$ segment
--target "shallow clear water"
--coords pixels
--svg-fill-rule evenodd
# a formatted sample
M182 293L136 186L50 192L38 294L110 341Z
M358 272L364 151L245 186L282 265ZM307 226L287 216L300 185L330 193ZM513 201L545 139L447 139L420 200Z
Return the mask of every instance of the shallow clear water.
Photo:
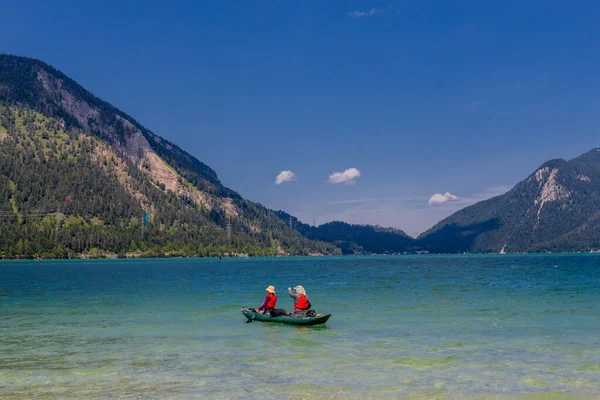
M429 256L302 258L168 260L0 262L0 398L182 398L268 398L287 399L322 398L600 398L600 255L548 255L498 256ZM278 307L292 309L286 288L303 284L317 311L334 314L326 326L308 328L255 322L246 324L239 307L260 305L267 285L274 285L279 295Z

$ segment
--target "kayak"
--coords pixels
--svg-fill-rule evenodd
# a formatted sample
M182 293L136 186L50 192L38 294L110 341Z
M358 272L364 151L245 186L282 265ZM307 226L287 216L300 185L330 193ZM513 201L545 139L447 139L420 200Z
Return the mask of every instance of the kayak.
M297 325L302 325L309 326L314 325L325 324L332 314L318 314L314 317L299 317L290 315L290 316L283 315L274 317L268 314L256 313L252 310L244 307L241 310L245 317L249 320L265 322L290 324Z
M318 314L314 317L304 317L288 316L284 315L275 317L273 317L268 314L257 313L245 307L241 309L241 310L245 317L249 320L265 322L290 324L297 325L302 325L309 326L314 325L325 324L332 314Z

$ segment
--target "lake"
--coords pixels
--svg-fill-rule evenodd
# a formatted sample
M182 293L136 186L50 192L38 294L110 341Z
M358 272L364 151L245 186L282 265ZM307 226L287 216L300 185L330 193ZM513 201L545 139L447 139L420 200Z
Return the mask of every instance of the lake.
M399 398L422 399L600 398L600 255L592 254L551 255L311 257L230 259L179 259L67 261L0 261L0 399L40 398L249 399ZM240 306L259 307L268 285L274 285L278 295L278 308L293 309L286 288L304 285L316 311L334 314L327 324L311 328L244 321Z

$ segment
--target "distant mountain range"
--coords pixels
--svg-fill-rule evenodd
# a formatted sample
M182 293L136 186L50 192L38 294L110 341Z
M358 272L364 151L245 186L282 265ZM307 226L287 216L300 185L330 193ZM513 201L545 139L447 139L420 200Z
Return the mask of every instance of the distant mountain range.
M331 222L318 226L312 226L302 223L298 219L283 211L276 211L277 215L285 222L291 222L291 226L306 237L321 241L329 242L340 248L344 254L365 253L379 253L410 252L421 250L420 244L414 239L401 230L393 228L385 228L378 226L349 224L344 222L336 221Z
M335 221L315 228L292 219L293 226L305 236L333 243L347 253L359 252L384 253L424 251L439 253L481 252L486 253L513 252L549 252L588 251L600 248L600 149L594 149L570 161L559 159L546 162L528 177L505 194L474 204L455 213L414 239L399 230L366 225L353 225ZM277 212L284 221L289 220L289 214Z
M313 227L282 211L275 212L242 197L221 183L215 171L188 153L144 127L134 119L86 90L70 78L46 64L34 59L0 54L0 258L104 256L210 256L226 254L266 255L384 253L428 251L441 253L492 252L588 251L600 248L600 149L595 149L570 161L550 160L508 192L458 211L415 239L398 229L367 225L355 225L337 221Z

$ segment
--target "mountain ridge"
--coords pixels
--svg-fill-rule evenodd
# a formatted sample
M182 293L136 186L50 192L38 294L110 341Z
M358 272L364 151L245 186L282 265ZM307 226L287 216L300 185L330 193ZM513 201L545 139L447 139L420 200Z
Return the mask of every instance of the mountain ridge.
M0 246L0 257L65 256L88 253L95 249L96 254L129 252L150 255L211 255L229 253L268 255L321 253L326 254L373 252L378 253L427 251L447 253L473 252L587 251L600 247L600 181L600 149L596 148L570 160L556 159L547 161L506 193L464 208L449 216L415 238L398 229L367 225L354 225L335 220L313 228L281 210L276 212L244 198L223 184L214 170L176 145L149 130L129 115L94 95L63 73L41 61L30 58L0 54L0 212L0 234L8 232ZM154 226L143 227L140 215L153 212ZM50 219L61 229L50 230Z
M462 209L451 215L420 235L417 239L435 251L444 251L452 247L454 251L485 252L502 252L587 251L600 247L600 227L597 210L600 205L600 148L595 148L571 160L555 159L545 162L526 178L506 193ZM448 246L448 240L454 244Z
M0 189L6 193L4 200L4 229L10 230L22 240L38 245L49 239L56 248L68 242L66 250L69 255L91 250L91 245L85 244L75 250L71 241L57 233L51 236L36 223L20 227L7 220L19 214L32 215L62 208L64 212L74 212L85 221L84 233L104 238L95 243L97 252L124 252L127 246L159 255L186 248L183 254L217 254L237 252L260 255L320 253L336 254L340 251L332 245L308 240L289 228L271 211L258 204L244 199L236 192L223 185L214 170L177 146L152 132L127 114L95 96L66 75L43 62L30 58L0 54L0 104L2 115L0 138L3 148L0 175L4 176ZM93 195L79 191L79 198L66 201L61 199L72 197L56 178L61 174L77 188L74 177L58 169L47 169L48 163L77 171L88 179L87 183L92 189L101 190L111 187L119 193L119 201L130 205L128 195L139 207L121 209L119 204L106 204L108 221L97 222L96 228L88 225L98 212L75 207L74 202L92 201ZM155 231L138 223L135 228L126 224L125 217L134 218L138 218L142 212L154 212L159 225ZM111 243L109 235L117 235L117 222L127 238L109 248L104 244ZM42 175L57 185L43 189L43 182L36 181L35 174ZM91 169L96 175L109 177L96 182L88 176ZM35 251L41 255L50 252L52 246L48 244ZM5 244L4 256L12 257L14 252L11 246ZM32 190L31 185L36 185L34 197L23 194ZM33 174L24 180L15 172ZM133 230L137 230L140 240L133 239ZM126 195L115 189L117 184L125 190ZM32 251L20 252L24 256L32 256ZM199 234L206 227L212 234ZM60 188L62 198L52 191ZM119 209L126 215L117 215Z
M589 251L600 248L600 148L595 148L569 160L557 158L547 161L505 193L476 203L460 210L445 218L415 238L410 237L400 230L389 229L390 237L383 237L377 233L383 231L380 227L369 225L354 225L335 221L315 227L303 224L281 210L276 213L286 222L291 217L294 227L303 235L332 243L341 248L344 253L351 254L356 252L379 253L421 252L448 253L478 252L487 253L512 252ZM372 243L376 239L381 243Z
M421 250L416 240L401 230L396 228L365 224L352 224L340 221L331 221L317 226L313 226L303 223L297 218L281 210L275 213L285 222L291 223L291 226L302 234L303 236L327 242L334 244L341 249L343 254L368 253L393 253L414 251Z

